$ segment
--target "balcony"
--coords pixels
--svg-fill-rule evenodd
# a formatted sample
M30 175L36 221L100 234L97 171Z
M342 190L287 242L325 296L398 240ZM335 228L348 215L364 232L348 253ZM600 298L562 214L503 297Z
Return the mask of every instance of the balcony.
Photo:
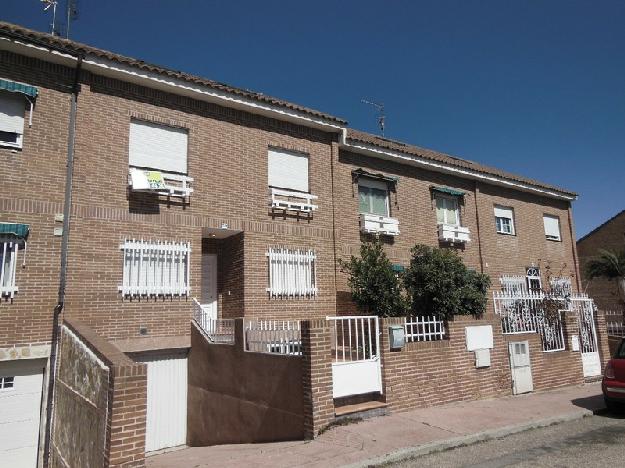
M444 224L442 223L438 225L438 237L441 242L456 243L466 243L470 241L470 233L469 228L455 225Z
M361 232L391 236L395 236L399 235L399 221L394 218L362 213L360 216L360 228Z
M310 214L319 207L312 202L319 197L308 193L279 189L275 188L271 188L271 206L272 210L279 210Z
M164 172L160 171L130 167L128 181L131 191L153 193L159 195L171 197L181 197L185 199L189 197L193 191L190 185L193 179L184 175Z

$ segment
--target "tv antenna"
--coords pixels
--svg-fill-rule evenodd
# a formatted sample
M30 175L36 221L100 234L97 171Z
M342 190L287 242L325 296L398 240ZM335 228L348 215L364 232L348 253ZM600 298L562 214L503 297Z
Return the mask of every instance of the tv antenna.
M380 103L372 101L365 99L361 99L361 103L373 106L377 111L378 113L377 118L377 122L383 138L385 135L385 120L384 103Z
M56 27L56 12L58 1L56 0L40 0L44 5L44 11L49 11L47 10L52 9L52 14L51 33L53 35L59 35L57 30Z
M70 25L71 21L78 19L78 0L66 0L66 10L67 8L66 14L67 16L66 21L66 38L69 39Z

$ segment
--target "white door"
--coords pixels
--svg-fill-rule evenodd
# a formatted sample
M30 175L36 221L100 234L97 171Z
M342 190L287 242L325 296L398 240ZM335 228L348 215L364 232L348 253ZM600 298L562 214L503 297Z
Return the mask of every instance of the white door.
M183 445L186 443L187 423L187 362L186 353L175 354L143 355L137 359L147 364L147 405L146 438L146 452Z
M528 340L523 342L513 342L509 343L509 349L511 369L513 385L513 394L519 394L533 391L533 382L529 352L529 344Z
M210 319L217 319L218 315L217 302L217 278L218 270L217 255L213 254L202 254L202 273L201 296L201 303L203 311Z
M45 360L19 360L0 363L0 466L19 468L23 467L32 468L37 466L42 391Z

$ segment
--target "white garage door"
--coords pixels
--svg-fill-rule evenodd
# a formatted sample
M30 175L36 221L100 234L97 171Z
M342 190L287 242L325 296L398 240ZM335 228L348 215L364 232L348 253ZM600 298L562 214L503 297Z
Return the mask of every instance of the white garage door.
M147 418L146 427L146 452L182 445L186 444L187 424L187 361L186 352L181 354L141 355L138 360L147 363Z
M45 361L41 360L19 360L0 363L0 454L1 466L17 468L25 467L30 468L36 467L37 463L43 376Z

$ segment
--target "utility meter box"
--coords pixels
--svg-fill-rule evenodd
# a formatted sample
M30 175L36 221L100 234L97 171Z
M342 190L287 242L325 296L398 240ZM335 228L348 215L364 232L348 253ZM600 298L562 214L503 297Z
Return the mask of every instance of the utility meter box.
M405 345L405 331L403 326L399 325L390 325L389 328L389 340L391 349L402 349Z

